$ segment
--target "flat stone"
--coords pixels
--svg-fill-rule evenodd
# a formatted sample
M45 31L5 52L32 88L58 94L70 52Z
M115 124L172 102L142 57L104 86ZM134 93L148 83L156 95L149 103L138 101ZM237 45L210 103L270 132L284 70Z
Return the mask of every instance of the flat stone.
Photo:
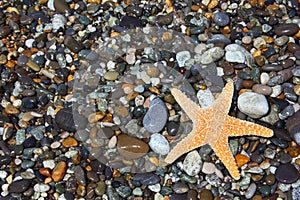
M244 113L253 118L259 118L268 113L269 109L269 106L267 100L264 95L259 94L251 92L243 92L238 98L238 107L240 111Z
M227 53L226 51L225 57L226 61L231 62L240 63L244 63L246 59L245 58L244 54L240 51L228 51Z
M129 159L134 159L139 158L145 155L149 150L149 145L144 142L143 141L133 137L129 136L125 134L122 134L118 136L117 147L119 153L123 156Z
M259 84L255 84L252 88L253 92L260 94L269 96L270 95L272 94L272 88L270 86Z
M188 51L180 51L182 52L178 52L176 55L176 59L180 67L182 67L186 64L184 63L191 58L190 52Z
M152 133L156 133L161 131L164 127L167 121L168 117L168 112L164 102L159 98L155 98L155 99L151 101L149 109L143 119L143 125L145 128L147 130Z
M173 191L178 194L186 193L189 189L186 183L180 181L180 182L175 183L172 187Z
M149 143L148 143L151 149L155 152L161 155L166 155L168 154L170 150L170 146L167 140L164 136L159 133L154 133L156 134L152 134L150 139Z

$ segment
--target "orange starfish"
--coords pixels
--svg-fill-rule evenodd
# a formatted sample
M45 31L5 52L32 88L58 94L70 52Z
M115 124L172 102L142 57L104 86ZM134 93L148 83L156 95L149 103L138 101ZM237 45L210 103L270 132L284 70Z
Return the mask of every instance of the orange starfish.
M165 160L168 164L174 162L177 158L186 153L205 144L209 144L228 170L232 177L237 180L240 179L240 176L237 165L228 145L228 137L235 136L240 136L253 135L267 137L273 136L273 132L271 129L246 121L235 118L228 115L229 110L231 105L234 88L233 83L229 81L218 98L207 110L203 109L177 89L172 89L171 92L176 100L193 122L193 130L169 152Z

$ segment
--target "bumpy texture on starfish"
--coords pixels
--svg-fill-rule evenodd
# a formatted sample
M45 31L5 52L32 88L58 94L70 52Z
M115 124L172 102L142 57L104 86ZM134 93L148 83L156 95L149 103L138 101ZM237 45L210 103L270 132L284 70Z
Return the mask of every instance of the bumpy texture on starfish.
M174 162L177 158L186 153L205 144L209 144L228 170L231 176L237 180L241 178L238 170L238 167L232 154L228 142L228 137L235 136L240 136L253 135L265 137L269 137L273 136L273 132L271 129L246 121L235 118L228 115L229 110L231 105L234 88L233 82L228 82L217 100L206 110L202 108L177 89L172 89L171 92L178 103L193 122L193 130L169 152L165 160L168 164Z

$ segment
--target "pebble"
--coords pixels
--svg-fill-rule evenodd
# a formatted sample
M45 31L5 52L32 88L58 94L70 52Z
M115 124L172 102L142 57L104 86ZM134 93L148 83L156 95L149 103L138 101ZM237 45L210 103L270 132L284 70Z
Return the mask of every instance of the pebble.
M251 183L246 191L245 196L247 199L251 199L254 195L256 191L257 187L255 183Z
M300 110L298 110L298 111L294 113L294 115L288 118L286 122L286 126L289 133L294 140L299 146L300 142L300 126L299 122L300 116Z
M72 147L74 147L78 145L78 143L76 139L70 136L70 137L65 138L62 142L62 145L67 148Z
M77 165L74 169L75 178L77 181L79 183L84 186L88 185L87 184L86 178L86 174L84 170L81 166Z
M125 134L122 134L118 136L117 147L119 153L123 156L129 159L134 159L139 158L145 155L149 150L149 145L144 142L143 141L133 137L129 136Z
M264 95L253 93L255 92L245 92L239 96L238 99L238 107L240 111L253 118L259 118L263 116L268 113L269 109L269 106L267 100Z
M289 37L285 35L284 35L282 36L281 36L275 39L274 42L276 45L281 46L285 45L288 41L289 39Z
M35 184L34 187L34 191L37 192L46 192L50 190L50 186L46 184L42 183L37 183L39 184Z
M161 131L164 127L167 121L168 117L168 112L164 102L159 98L155 98L155 99L151 101L149 109L146 113L143 119L143 125L145 129L152 133L156 133ZM159 118L156 116L160 116Z
M64 38L64 45L73 52L75 53L79 53L79 50L80 52L83 48L84 50L84 45L80 42L74 39L72 36L66 35Z
M11 193L21 193L26 191L31 184L31 180L18 180L13 182L9 185L8 190Z
M136 181L142 182L141 183L141 184L146 185L153 185L159 182L160 181L160 177L157 175L153 173L149 172L145 173L139 173L133 176L133 180Z
M268 96L272 94L272 88L268 86L260 84L254 84L252 88L253 92L264 95Z
M116 71L109 71L105 73L103 77L105 77L103 78L109 81L113 81L117 79L119 75L120 74Z
M211 200L215 199L213 197L213 196L212 192L210 190L206 189L202 189L199 193L200 199Z
M292 23L288 24L282 24L275 26L274 30L276 35L281 36L285 35L286 36L292 36L298 32L299 28L300 27L296 24Z
M202 108L207 109L213 104L214 100L215 100L213 95L209 88L208 88L204 90L200 90L197 92L197 96L199 103L199 104L201 107Z
M182 67L186 64L184 63L191 58L190 52L188 51L180 51L182 52L178 52L176 55L176 59L178 63L179 66Z
M290 184L293 183L298 180L299 176L298 170L293 166L295 165L290 164L286 163L288 164L283 164L278 167L275 172L275 176L278 181L286 184Z
M168 142L166 138L162 135L158 133L155 133L151 135L150 140L148 144L152 150L158 154L163 155L167 155L169 153L170 149L169 143Z
M55 120L58 126L62 129L67 131L74 132L76 131L75 124L73 118L73 113L72 108L63 108L56 114L55 119Z
M215 172L216 168L214 164L210 162L204 162L202 168L202 172L205 174L211 174Z
M218 12L214 14L214 22L219 26L223 27L229 24L230 23L230 19L227 13L222 12Z
M190 176L194 176L198 174L202 168L203 163L202 162L201 158L199 154L196 150L189 152L186 156L183 162L183 170Z
M189 189L186 183L182 182L179 182L175 183L172 187L173 191L178 194L186 193Z
M54 182L59 182L64 176L66 172L67 167L66 162L62 161L58 162L60 163L57 163L52 172L52 176L51 176Z

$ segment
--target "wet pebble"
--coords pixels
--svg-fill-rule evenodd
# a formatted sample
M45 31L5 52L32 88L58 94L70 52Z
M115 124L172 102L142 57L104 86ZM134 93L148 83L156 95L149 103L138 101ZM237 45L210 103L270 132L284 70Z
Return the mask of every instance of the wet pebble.
M288 24L283 24L277 25L274 29L276 35L281 36L285 35L288 36L292 36L298 32L299 28L300 27L296 24L292 23Z
M159 98L155 98L155 99L151 101L149 109L143 119L143 125L145 128L147 130L152 133L156 133L161 131L164 127L167 121L168 116L168 112L166 108L165 103ZM158 119L157 115L161 116Z
M170 149L169 143L168 142L166 138L162 135L158 133L156 133L151 135L149 143L148 143L151 149L155 152L161 155L167 155L169 153Z
M149 150L149 145L144 142L143 141L133 137L129 136L125 134L122 134L118 136L118 140L117 144L118 152L123 156L127 158L132 159L139 158L145 155Z
M27 188L31 185L31 181L29 180L17 180L19 181L15 181L10 184L8 188L8 191L11 193L21 193L27 190Z
M144 185L153 185L159 182L160 181L160 177L157 175L153 173L149 172L147 173L140 173L136 174L133 178L133 180L141 182Z

